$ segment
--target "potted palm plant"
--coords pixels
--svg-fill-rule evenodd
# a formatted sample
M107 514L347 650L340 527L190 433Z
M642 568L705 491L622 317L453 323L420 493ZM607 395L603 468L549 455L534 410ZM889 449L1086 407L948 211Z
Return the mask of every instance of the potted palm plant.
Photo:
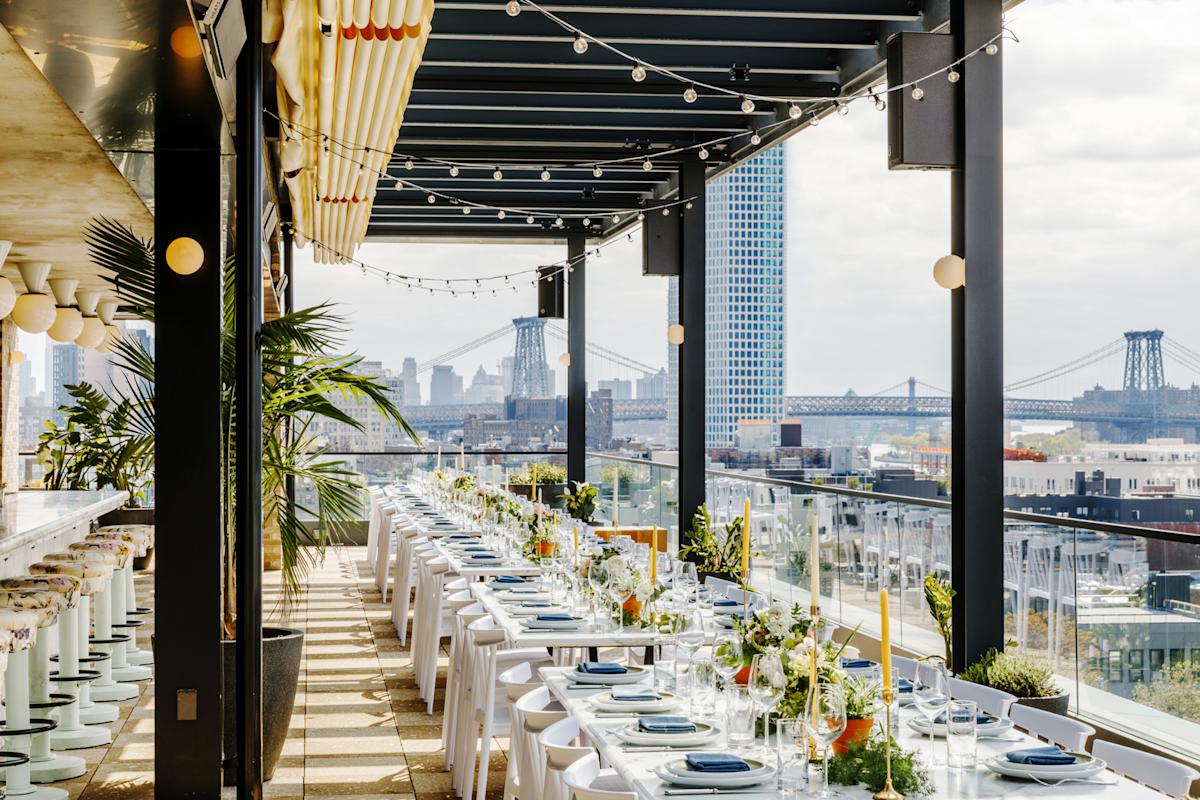
M308 429L316 418L330 419L361 429L362 423L338 408L332 398L340 394L368 401L381 417L418 439L389 398L389 390L375 378L358 372L363 359L355 354L329 355L340 350L347 322L325 303L263 322L262 446L263 450L262 493L264 522L278 527L281 543L285 617L302 588L310 567L322 558L325 546L339 539L346 528L360 518L362 502L361 477L316 443ZM100 218L89 225L84 234L93 260L110 279L122 305L146 321L154 322L154 246L117 223ZM263 626L263 772L269 780L282 750L293 708L303 640L303 632L291 628ZM223 362L224 508L223 622L225 633L225 698L236 697L233 640L236 634L235 527L236 498L233 482L237 443L232 423L237 391L233 360ZM135 401L153 412L154 358L132 339L119 341L113 361L142 391ZM233 339L233 263L226 261L225 338ZM288 478L307 483L314 489L315 505L294 503L287 490ZM233 754L233 702L225 706L226 754ZM226 783L234 778L234 762L226 756Z

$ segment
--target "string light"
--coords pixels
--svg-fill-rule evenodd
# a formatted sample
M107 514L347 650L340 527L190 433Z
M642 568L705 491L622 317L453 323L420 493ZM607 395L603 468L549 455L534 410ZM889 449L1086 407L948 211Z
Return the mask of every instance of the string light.
M411 171L414 167L414 163L411 159L407 159L403 165L405 169Z
M464 206L462 209L462 213L465 215L469 215L471 212L471 207L469 206Z
M613 214L611 218L613 224L617 224L619 223L621 218L619 214Z
M591 221L589 217L584 217L582 221L582 225L585 227L590 227L591 223Z
M802 112L800 107L797 104L793 103L789 104L788 115L790 119L795 120L800 117Z
M506 5L506 12L511 17L515 17L521 13L521 6L519 0L509 0Z
M749 141L752 146L758 146L761 142L761 137L756 129L751 135Z
M576 53L582 55L588 50L588 44L587 40L580 32L576 32L573 44L573 48Z
M912 89L911 95L914 100L918 101L922 101L925 95L924 88L917 86Z
M499 181L503 179L503 175L502 171L497 167L493 173L493 180Z
M702 147L697 154L701 161L706 161L709 157L709 152L706 148Z
M436 204L436 197L432 194L428 194L426 198L428 204Z
M997 55L999 48L995 41L991 41L985 46L984 51L987 55L992 56Z
M534 216L530 215L526 217L526 223L529 224L533 224L535 220L534 221Z
M450 177L457 177L460 173L460 169L456 166L452 165L449 170Z
M839 101L837 104L837 113L841 116L845 116L849 113L850 109L848 104L843 103Z
M592 173L594 177L598 178L603 175L603 169L598 165L593 168Z
M640 82L644 81L647 75L646 70L639 62L632 68L631 73L632 80L636 82Z
M952 68L948 71L947 75L947 79L951 84L959 82L960 78L960 73L956 70Z
M748 97L742 96L740 107L742 112L747 114L752 113L755 109L755 104L753 100Z
M506 216L506 212L502 209L497 212L497 218L500 220L504 220Z
M690 84L683 92L683 98L685 102L690 104L695 102L698 97L694 84Z
M551 174L548 169L543 168L540 174L540 179L544 182L551 180Z
M653 166L652 162L648 159L643 161L642 167L643 171L649 172L653 170Z

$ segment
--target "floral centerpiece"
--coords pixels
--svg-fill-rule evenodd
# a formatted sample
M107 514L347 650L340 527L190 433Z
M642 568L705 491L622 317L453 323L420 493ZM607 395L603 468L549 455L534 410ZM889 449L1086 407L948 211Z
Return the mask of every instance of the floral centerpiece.
M539 509L535 509L532 513L524 518L529 532L523 551L524 555L529 558L549 557L554 555L557 549L558 542L554 532L554 521L551 515Z
M596 503L598 491L596 487L586 482L573 481L574 491L563 495L566 505L566 509L570 516L586 524L591 524L596 510Z
M455 491L462 495L470 494L475 488L475 480L474 476L468 475L459 475L453 478L453 486Z
M621 625L641 624L643 620L643 612L647 603L657 598L662 588L654 585L636 563L624 555L613 553L605 558L608 586L617 588L619 595L625 598L621 610Z

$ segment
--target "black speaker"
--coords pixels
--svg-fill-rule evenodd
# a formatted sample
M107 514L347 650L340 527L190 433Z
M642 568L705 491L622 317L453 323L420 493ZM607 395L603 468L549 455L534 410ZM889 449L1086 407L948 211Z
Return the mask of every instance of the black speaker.
M676 276L680 274L681 243L682 235L682 206L673 206L666 209L669 213L664 216L661 209L646 210L643 222L643 275Z
M566 266L544 266L538 268L538 318L564 319L565 301Z
M889 86L898 86L931 75L917 85L919 98L914 96L914 86L887 94L888 134L888 167L893 170L910 169L951 169L956 167L956 85L950 81L947 66L954 60L953 37L947 34L906 31L892 35L887 41L887 82ZM961 72L966 65L958 65L957 70Z

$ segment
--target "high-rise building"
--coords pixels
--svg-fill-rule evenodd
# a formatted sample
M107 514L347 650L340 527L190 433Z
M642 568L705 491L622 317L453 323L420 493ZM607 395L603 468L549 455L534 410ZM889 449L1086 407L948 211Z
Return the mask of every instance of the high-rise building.
M667 371L661 368L657 373L647 374L636 379L636 396L638 400L655 399L662 399L666 397Z
M783 146L778 146L753 158L708 184L706 191L706 307L705 430L706 448L736 446L739 423L744 420L766 420L772 424L772 441L778 444L778 423L784 417L786 376L784 239L785 163ZM677 443L678 348L669 347L667 381L668 443ZM671 278L668 296L668 324L677 322L678 280Z
M56 423L61 425L66 417L58 408L74 402L66 387L86 382L103 391L108 391L114 389L112 380L113 370L108 357L94 350L82 348L72 344L53 345L50 358L51 368L46 387L53 411L52 417Z
M602 379L597 382L598 390L603 391L608 390L610 399L615 400L628 400L632 399L633 385L631 381L625 379L615 378L613 379Z
M415 359L407 356L402 362L401 376L404 383L404 403L409 406L417 406L421 404L421 394L420 385L417 378L417 365Z
M430 387L430 405L447 405L461 403L463 396L463 382L462 377L456 374L452 366L448 365L437 365L432 368Z
M487 373L481 364L472 378L472 382L465 392L465 402L469 404L500 403L504 401L505 394L501 376Z

